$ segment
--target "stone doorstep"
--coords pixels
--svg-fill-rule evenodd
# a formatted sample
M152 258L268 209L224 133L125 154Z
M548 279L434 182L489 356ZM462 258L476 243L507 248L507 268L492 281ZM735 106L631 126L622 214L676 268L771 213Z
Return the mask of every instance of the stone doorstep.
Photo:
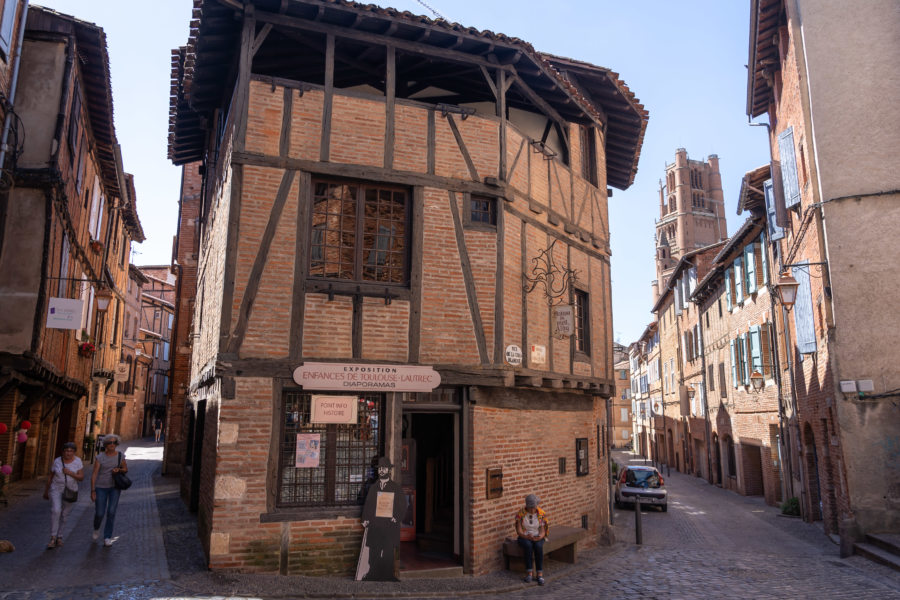
M900 571L900 556L897 555L872 544L866 543L856 543L854 546L854 552L857 554L880 564L885 565L895 570Z
M418 570L400 570L399 577L401 581L416 579L432 579L464 577L463 567L458 565L457 567L446 567Z

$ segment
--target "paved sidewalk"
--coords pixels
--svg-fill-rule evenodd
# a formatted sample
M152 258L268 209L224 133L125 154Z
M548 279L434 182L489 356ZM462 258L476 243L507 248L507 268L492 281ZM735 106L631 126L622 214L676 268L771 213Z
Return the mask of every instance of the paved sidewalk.
M65 526L63 548L46 550L49 533L49 502L42 499L44 479L17 485L7 508L0 507L0 538L14 542L17 551L0 555L0 600L115 599L152 600L318 598L454 598L473 595L487 600L527 597L554 599L612 597L705 598L725 595L730 585L753 590L752 595L743 595L735 588L736 598L806 597L826 579L848 573L846 593L817 592L816 598L900 598L900 582L895 573L858 557L837 559L837 549L817 525L779 517L777 509L765 505L760 498L745 498L708 485L705 481L672 471L671 485L681 490L682 498L668 514L646 513L644 547L633 546L633 511L616 511L616 544L579 553L577 565L546 561L546 587L525 586L519 573L503 571L480 577L465 576L451 579L414 579L398 582L356 582L350 577L308 577L208 572L196 531L196 516L189 512L179 497L179 480L160 476L162 446L147 439L123 443L134 485L121 496L115 531L117 542L109 549L91 539L92 508L88 477L81 485L80 500ZM754 555L734 551L725 525L735 518L760 524L740 533L744 542L765 546L774 530L787 533L771 551ZM678 506L691 497L701 499L702 506ZM713 510L726 503L742 515ZM622 455L619 464L635 458ZM650 595L640 593L646 583ZM655 576L645 579L648 567ZM819 580L810 588L810 576Z

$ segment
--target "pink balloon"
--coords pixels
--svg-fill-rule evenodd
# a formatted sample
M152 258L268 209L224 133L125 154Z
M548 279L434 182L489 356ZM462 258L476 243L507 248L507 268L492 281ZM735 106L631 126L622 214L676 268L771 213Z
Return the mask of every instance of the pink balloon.
M11 474L13 470L11 465L3 465L0 469L0 473L7 476Z
M21 443L26 442L28 438L27 433L22 432L17 435L17 442Z

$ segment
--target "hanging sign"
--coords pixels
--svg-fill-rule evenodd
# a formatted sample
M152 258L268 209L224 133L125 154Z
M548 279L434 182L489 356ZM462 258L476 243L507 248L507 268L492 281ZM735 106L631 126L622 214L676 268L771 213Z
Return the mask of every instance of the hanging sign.
M320 446L320 433L314 433L312 434L297 434L295 468L315 468L319 466Z
M311 398L311 423L357 424L357 416L358 396L313 395Z
M293 380L306 390L384 391L403 392L430 392L441 384L441 375L429 366L372 364L323 363L307 362L293 371Z
M81 328L81 324L83 308L82 300L78 299L56 298L52 296L49 300L49 304L46 324L46 328L53 329L71 329L73 330Z
M129 372L129 365L125 362L121 362L116 365L114 375L114 381L119 382L124 382L128 380Z
M553 307L553 335L562 337L573 336L575 327L574 320L574 307L571 305L558 305Z
M521 366L523 359L522 351L519 346L513 344L506 346L505 353L505 361L512 366Z

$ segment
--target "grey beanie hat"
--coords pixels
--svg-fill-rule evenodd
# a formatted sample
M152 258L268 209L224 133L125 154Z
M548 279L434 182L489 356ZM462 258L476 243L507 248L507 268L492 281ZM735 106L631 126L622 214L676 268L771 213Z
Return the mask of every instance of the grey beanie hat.
M534 494L528 494L525 499L525 504L526 508L534 508L538 506L539 502L539 498Z

